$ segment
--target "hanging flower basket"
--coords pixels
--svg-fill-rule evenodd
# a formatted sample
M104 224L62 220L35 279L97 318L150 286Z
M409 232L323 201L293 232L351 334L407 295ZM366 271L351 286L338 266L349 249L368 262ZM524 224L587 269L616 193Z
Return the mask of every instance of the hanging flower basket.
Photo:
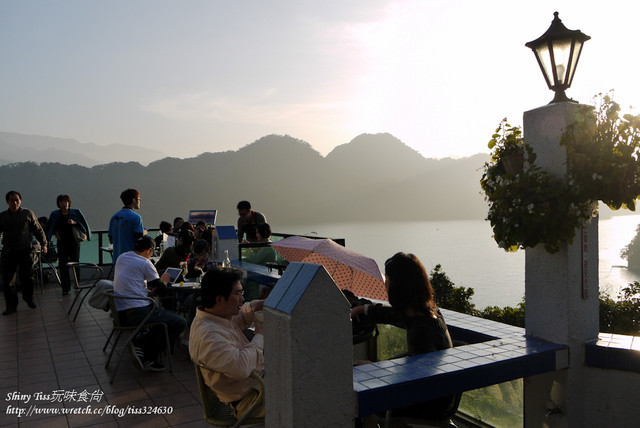
M535 164L536 156L532 148L526 144L522 138L520 129L509 125L504 119L489 144L493 149L491 161L486 163L481 185L490 207L487 218L491 223L495 240L501 248L510 251L533 247L541 243L549 253L557 252L565 242L571 242L578 228L590 220L597 211L597 206L590 201L577 202L573 187L567 184L566 180L556 178L545 172ZM522 158L522 165L512 159Z
M620 106L612 100L611 94L599 94L595 99L595 118L593 108L586 106L581 110L576 123L566 129L560 143L566 146L569 161L569 176L577 187L577 193L584 199L600 200L614 210L625 208L635 211L635 201L640 195L640 169L638 159L640 152L640 115L636 116L626 114L620 117Z
M524 150L522 147L518 147L518 148L507 154L502 158L502 164L507 174L516 175L522 173L524 164Z

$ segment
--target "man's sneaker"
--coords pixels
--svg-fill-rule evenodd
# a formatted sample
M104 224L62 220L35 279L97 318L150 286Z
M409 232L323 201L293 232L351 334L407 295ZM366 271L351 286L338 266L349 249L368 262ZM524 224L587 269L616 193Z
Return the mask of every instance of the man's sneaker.
M164 365L156 361L145 361L144 364L145 370L150 371L158 372L162 372L166 370L165 369Z
M37 306L33 300L31 300L27 302L27 306L32 309L38 308L37 307Z

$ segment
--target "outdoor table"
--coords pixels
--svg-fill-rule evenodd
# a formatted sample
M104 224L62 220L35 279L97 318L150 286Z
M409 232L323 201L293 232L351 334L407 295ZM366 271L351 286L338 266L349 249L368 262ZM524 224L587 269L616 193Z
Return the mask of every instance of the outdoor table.
M201 290L200 282L192 281L187 281L171 284L167 288L171 290L170 293L172 293L175 304L175 310L177 313L186 314L189 308L184 307L184 303L188 296L197 292Z

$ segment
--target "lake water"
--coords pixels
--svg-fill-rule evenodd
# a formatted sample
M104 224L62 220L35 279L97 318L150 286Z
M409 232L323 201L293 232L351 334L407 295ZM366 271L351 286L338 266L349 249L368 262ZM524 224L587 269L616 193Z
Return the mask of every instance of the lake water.
M279 232L308 234L337 238L345 238L347 247L375 259L382 269L386 259L398 251L411 252L417 255L429 272L437 264L441 264L444 271L457 286L473 287L474 291L473 302L479 310L487 306L516 306L524 297L524 251L508 253L498 247L493 239L490 223L480 220L461 220L456 221L392 222L335 223L318 225L312 227L298 226L275 228ZM600 259L599 268L600 288L615 297L621 288L634 281L640 281L640 272L626 269L626 260L620 259L620 250L630 242L640 221L640 215L614 217L599 222L600 247Z
M473 287L475 293L472 300L478 310L490 306L516 306L524 297L524 251L508 253L499 248L491 237L492 231L489 223L482 220L461 220L457 221L392 222L335 223L319 224L311 226L274 226L275 232L345 238L347 247L375 259L380 267L384 267L384 261L398 251L411 252L417 255L429 272L437 264L441 264L444 271L457 286ZM626 269L626 260L620 259L620 250L630 242L640 221L640 215L625 215L599 221L600 249L599 277L601 290L606 290L614 298L621 288L634 281L640 281L640 272ZM81 260L97 262L98 244L96 239L82 244Z

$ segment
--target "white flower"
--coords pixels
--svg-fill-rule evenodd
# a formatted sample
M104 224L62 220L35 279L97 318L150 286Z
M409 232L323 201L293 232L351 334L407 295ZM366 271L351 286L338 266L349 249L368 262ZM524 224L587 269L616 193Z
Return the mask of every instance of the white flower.
M530 203L527 207L528 212L531 213L533 212L534 204L532 203Z

